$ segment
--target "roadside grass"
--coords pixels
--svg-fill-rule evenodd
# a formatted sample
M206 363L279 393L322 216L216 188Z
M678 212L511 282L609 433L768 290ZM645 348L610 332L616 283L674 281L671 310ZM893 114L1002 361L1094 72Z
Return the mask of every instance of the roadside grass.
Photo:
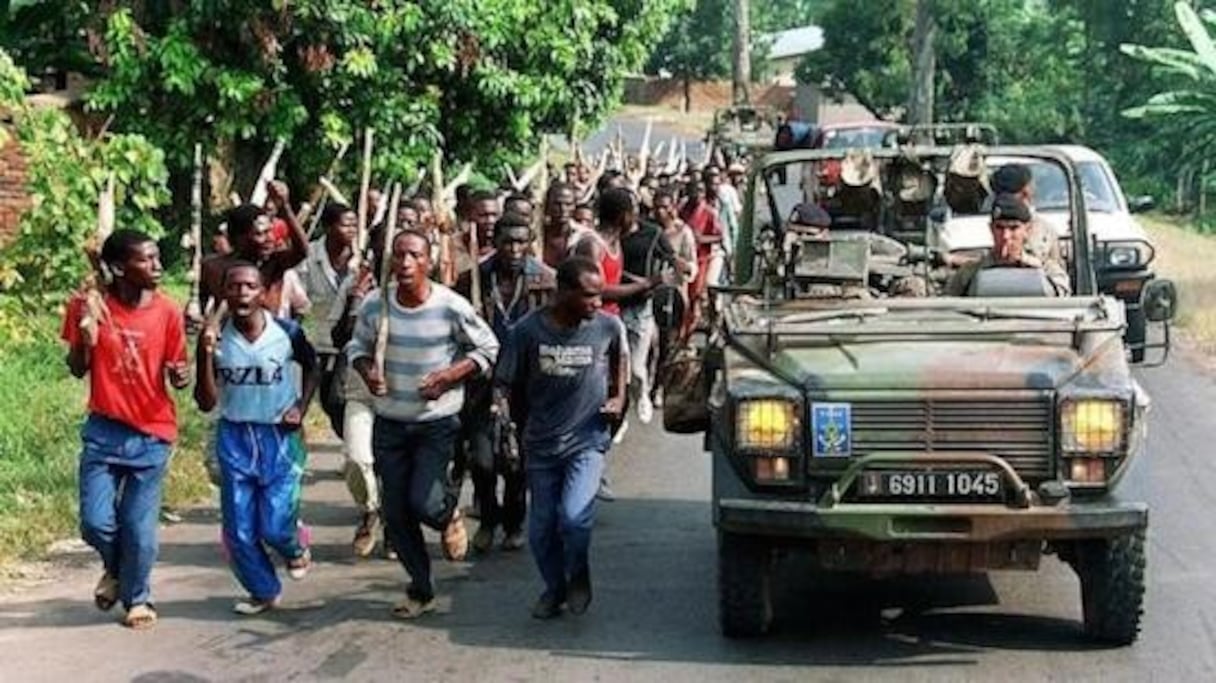
M24 320L19 335L10 330L0 330L0 443L0 567L22 560L44 557L52 541L77 536L77 465L80 446L79 430L86 414L87 384L70 376L63 361L64 349L57 339L59 319L57 312ZM202 456L204 425L186 390L178 395L180 435L165 483L165 505L176 506L198 501L208 496L209 488ZM169 287L170 295L181 294Z
M1201 350L1207 353L1216 353L1216 238L1187 229L1185 219L1154 214L1140 219L1142 224L1150 234L1156 248L1155 268L1162 276L1170 278L1177 284L1180 301L1176 322L1186 336Z

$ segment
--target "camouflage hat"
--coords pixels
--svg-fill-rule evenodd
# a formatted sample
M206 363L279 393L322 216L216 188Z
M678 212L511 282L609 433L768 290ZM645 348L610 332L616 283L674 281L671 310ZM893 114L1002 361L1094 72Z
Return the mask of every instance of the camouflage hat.
M965 178L979 178L986 186L987 176L983 148L975 144L967 144L956 147L951 156L948 170L949 174Z
M982 208L990 193L988 175L982 147L974 144L958 145L952 153L945 181L944 196L949 206L956 212L964 214L982 213Z
M864 150L850 150L842 161L840 177L841 181L844 185L854 187L879 186L879 167L869 152Z

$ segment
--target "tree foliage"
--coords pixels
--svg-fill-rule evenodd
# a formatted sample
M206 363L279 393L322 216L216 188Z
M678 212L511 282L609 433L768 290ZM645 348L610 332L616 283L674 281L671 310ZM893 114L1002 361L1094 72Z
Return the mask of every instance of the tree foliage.
M21 294L23 305L36 304L77 286L89 266L83 250L97 225L98 198L111 173L116 179L115 219L118 226L141 230L159 238L164 232L153 211L169 201L166 183L168 176L163 153L140 134L108 134L100 139L83 138L66 112L57 109L28 107L24 98L29 79L4 51L0 50L0 106L12 116L12 137L4 144L19 143L27 161L27 188L33 204L22 214L19 236L6 247L0 269L0 294ZM11 301L0 302L0 331L5 330L5 311L12 311Z
M1159 78L1147 65L1128 59L1119 52L1119 45L1135 37L1151 36L1167 44L1178 42L1171 35L1171 0L935 0L937 33L936 118L943 121L977 120L995 124L1005 141L1016 143L1076 142L1102 150L1137 190L1162 190L1172 181L1170 160L1180 153L1180 139L1162 136L1162 127L1122 118L1118 112L1156 92ZM912 84L911 43L915 18L915 0L895 0L858 10L856 1L829 0L817 19L825 34L824 48L805 59L799 70L800 81L823 85L830 94L850 93L880 116L900 119Z
M734 18L732 0L692 0L675 18L667 32L654 50L647 65L647 73L668 72L678 78L693 81L706 81L727 77L731 74ZM825 0L766 0L751 3L752 53L752 77L760 77L767 69L767 51L770 46L763 38L767 35L813 23L816 12Z
M1216 25L1216 12L1205 10L1199 13L1184 2L1176 2L1175 8L1178 24L1190 44L1190 50L1167 47L1148 47L1136 44L1125 44L1121 46L1123 52L1141 61L1153 65L1171 84L1179 86L1155 93L1142 104L1122 110L1123 115L1131 119L1163 118L1176 122L1189 143L1184 150L1184 158L1193 162L1208 159L1216 145L1216 43L1211 34Z
M247 186L276 138L288 140L285 169L297 182L312 182L329 163L340 143L354 141L369 125L377 130L377 178L410 177L440 143L449 161L470 161L497 168L497 162L533 154L541 133L568 131L574 124L591 125L604 115L617 99L626 73L640 68L655 41L663 34L675 0L498 0L494 2L402 0L210 0L199 2L105 3L60 37L87 47L98 79L89 100L91 108L112 116L117 130L140 132L166 151L172 168L185 172L195 141L236 156L239 190Z
M647 69L652 73L666 71L685 81L706 81L725 77L731 73L731 36L732 26L730 0L697 0L694 5L678 15L661 41L651 55Z

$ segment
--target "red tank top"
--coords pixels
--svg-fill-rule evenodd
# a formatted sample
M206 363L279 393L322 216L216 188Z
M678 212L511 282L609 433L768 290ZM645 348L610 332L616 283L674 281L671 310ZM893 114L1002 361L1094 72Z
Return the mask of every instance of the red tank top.
M603 244L603 254L601 258L600 265L603 275L605 287L620 285L623 272L623 254L618 246L618 253L614 256L605 240ZM619 303L615 302L604 301L602 310L606 313L619 317L620 313Z

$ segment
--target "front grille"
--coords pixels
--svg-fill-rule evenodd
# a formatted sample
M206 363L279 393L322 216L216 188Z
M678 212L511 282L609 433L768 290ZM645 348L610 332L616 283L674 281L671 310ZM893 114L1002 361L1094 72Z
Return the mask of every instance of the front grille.
M852 403L852 448L854 455L896 451L948 452L955 451L980 451L990 453L1006 460L1023 478L1040 481L1051 477L1054 402L1048 397L1036 398L962 400L958 399L886 400L866 400Z

